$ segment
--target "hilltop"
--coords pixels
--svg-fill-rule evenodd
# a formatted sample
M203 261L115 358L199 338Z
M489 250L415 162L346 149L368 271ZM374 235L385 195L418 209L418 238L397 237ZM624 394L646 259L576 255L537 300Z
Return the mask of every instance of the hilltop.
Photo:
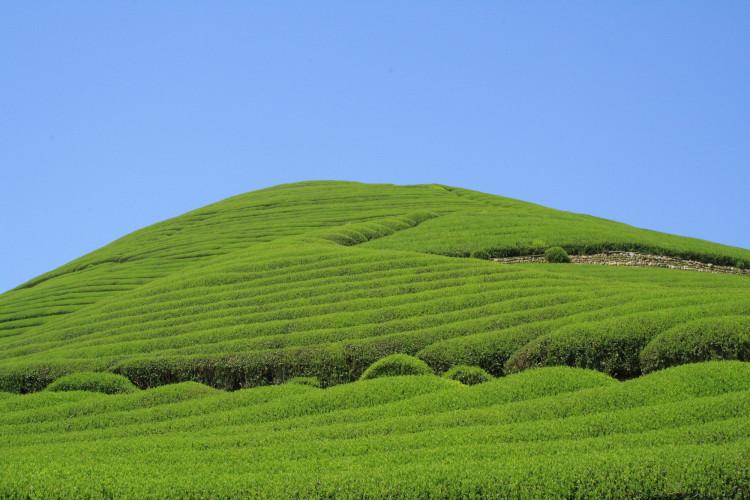
M750 280L749 250L641 229L616 222L453 187L437 185L400 186L320 181L283 185L236 196L140 230L0 295L0 497L451 497L744 497L750 490ZM548 263L552 251L578 262L595 262L594 256L632 254L637 262L690 262L697 271L719 266L734 275L658 268Z

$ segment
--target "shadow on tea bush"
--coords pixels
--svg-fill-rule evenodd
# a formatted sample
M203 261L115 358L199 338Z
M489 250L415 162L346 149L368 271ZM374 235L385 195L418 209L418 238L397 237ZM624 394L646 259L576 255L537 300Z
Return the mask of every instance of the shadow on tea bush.
M321 382L319 378L314 376L296 376L298 377L293 377L289 379L286 383L291 384L305 385L314 387L319 388L321 387Z
M491 380L493 377L480 367L464 365L457 365L447 371L444 375L446 378L460 382L465 385L473 385L482 383Z

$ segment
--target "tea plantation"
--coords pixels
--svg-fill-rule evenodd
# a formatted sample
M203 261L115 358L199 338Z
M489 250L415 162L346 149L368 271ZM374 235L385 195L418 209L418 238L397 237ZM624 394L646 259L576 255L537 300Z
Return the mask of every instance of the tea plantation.
M0 497L423 497L750 497L750 343L750 276L648 268L624 268L563 263L507 265L490 261L491 257L555 253L582 254L621 250L678 257L737 268L750 267L750 251L631 227L623 224L447 186L395 186L322 181L283 185L235 197L140 230L0 295Z

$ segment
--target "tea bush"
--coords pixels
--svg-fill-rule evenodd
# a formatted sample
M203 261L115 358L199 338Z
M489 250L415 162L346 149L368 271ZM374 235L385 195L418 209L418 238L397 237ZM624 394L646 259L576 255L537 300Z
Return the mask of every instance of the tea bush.
M718 359L730 359L746 361L750 360L750 318L743 316L724 316L726 317L705 318L679 325L657 336L646 345L641 353L641 363L644 373L676 365Z
M711 303L708 299L698 305L676 308L662 308L657 310L634 315L616 316L606 320L591 322L575 322L534 339L514 353L506 363L506 372L513 372L537 366L564 365L596 369L622 379L637 376L641 373L641 351L655 337L673 327L705 316L745 314L750 310L750 304L744 301Z
M567 263L572 262L567 252L563 248L559 247L550 247L545 251L544 255L547 262L554 263Z
M111 394L128 393L136 391L137 387L130 382L127 378L116 374L104 372L81 372L67 375L56 380L47 387L48 391L56 392L71 391L83 391L98 392L106 394Z
M480 367L463 365L457 365L447 371L443 376L449 379L458 381L465 385L474 385L489 381L493 378L492 376Z
M360 379L365 380L383 377L407 375L428 375L433 373L429 366L423 361L414 357L402 354L393 354L377 361L365 370Z
M349 368L345 360L343 350L338 346L315 346L308 348L292 348L284 350L260 351L230 355L224 354L204 356L187 356L134 359L121 362L113 370L123 375L142 388L187 381L197 381L220 389L233 390L261 385L280 384L294 377L317 377L323 387L349 381Z

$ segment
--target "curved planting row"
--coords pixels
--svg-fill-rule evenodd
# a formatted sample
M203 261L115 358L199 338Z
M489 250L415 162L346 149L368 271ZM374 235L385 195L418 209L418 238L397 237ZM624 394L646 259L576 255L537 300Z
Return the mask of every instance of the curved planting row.
M297 383L225 393L192 382L115 395L77 391L0 396L0 497L199 497L203 496L284 498L295 497L525 497L746 497L750 492L750 364L723 362L685 365L620 383L599 372L561 367L532 370L470 386L430 375L390 376L322 389Z
M553 265L505 266L479 261L343 246L317 239L296 246L284 241L253 246L199 270L161 279L41 325L32 334L0 337L0 391L25 392L40 390L60 375L80 371L112 371L123 374L142 388L190 380L228 389L279 383L297 376L316 376L324 386L356 380L371 363L392 353L417 355L439 373L459 364L476 365L496 376L533 367L559 364L599 369L621 379L641 374L641 350L654 338L676 326L701 318L750 315L750 281L742 277L679 273L661 270L567 268ZM350 229L360 235L376 234L376 223ZM734 356L706 355L703 359Z
M601 218L570 213L458 188L446 188L467 202L482 204L480 209L458 210L428 222L413 230L397 234L392 237L365 243L367 247L382 249L403 250L461 257L494 258L543 254L549 247L561 247L571 254L594 254L609 251L630 251L648 254L669 256L713 264L750 268L750 251L741 248L722 246L704 240L683 237L645 230Z
M406 187L339 182L306 182L275 187L236 196L145 228L130 234L58 268L26 282L13 291L0 295L0 337L18 335L95 303L110 299L154 280L192 268L205 266L252 245L305 234L324 235L329 239L349 244L366 240L346 230L321 231L352 223L361 223L378 220L407 220L407 226L399 225L401 229L422 221L425 215L438 211L443 214L471 207L471 203L432 186ZM380 223L371 229L377 232L384 231Z
M604 220L561 212L517 201L443 186L369 186L351 183L315 182L283 186L232 198L136 232L0 296L0 391L25 392L40 390L63 374L103 370L123 374L142 387L192 380L227 389L281 383L293 377L315 377L325 386L356 380L374 361L394 353L418 356L439 373L461 364L479 366L494 377L533 367L561 364L597 369L623 379L654 369L702 359L746 357L743 339L723 340L718 345L700 332L677 334L690 337L691 352L675 352L660 336L695 319L749 316L750 280L743 277L702 275L645 269L599 269L546 265L508 267L482 261L430 255L479 255L490 247L511 253L527 247L650 246L671 253L701 255L703 259L744 259L749 251L642 230Z

